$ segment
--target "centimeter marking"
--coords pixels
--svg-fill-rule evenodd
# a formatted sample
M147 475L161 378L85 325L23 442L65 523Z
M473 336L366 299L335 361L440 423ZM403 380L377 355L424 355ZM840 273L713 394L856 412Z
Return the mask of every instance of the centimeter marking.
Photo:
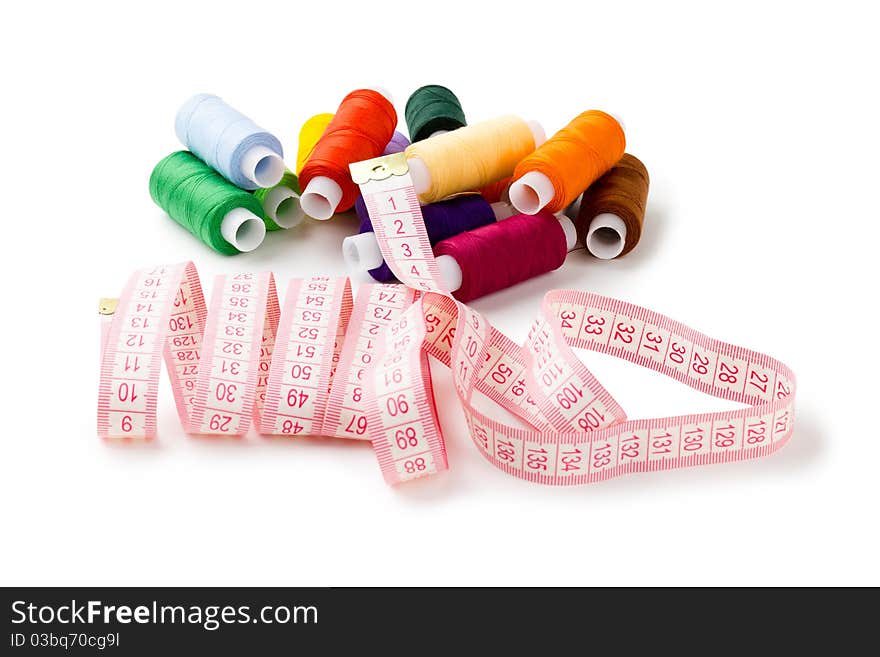
M322 277L291 281L277 328L278 304L270 274L239 274L218 278L209 314L192 264L144 269L132 276L104 337L98 412L99 434L109 437L150 437L154 435L160 359L164 351L183 424L189 432L239 435L259 408L260 377L265 376L265 401L259 427L263 434L300 435L316 434L371 439L386 479L393 484L440 471L449 466L433 399L427 356L431 353L450 366L471 436L481 453L498 468L525 479L548 484L586 484L629 472L658 470L762 456L775 451L789 439L793 426L794 376L786 366L771 357L713 339L671 319L631 304L583 292L555 291L548 294L541 319L523 349L499 335L481 315L445 295L431 293L416 299L416 291L402 286L364 285L353 304L347 280ZM563 383L529 383L553 364L574 371L563 346L593 349L645 366L706 393L750 405L738 411L608 423L605 411L612 406L593 391L579 395L568 377ZM533 408L540 404L578 420L572 428L553 430ZM478 395L498 403L523 421L515 424L479 410Z
M669 318L631 304L579 291L549 291L522 348L494 329L485 318L444 291L409 175L403 174L360 183L385 260L405 285L363 285L353 300L348 280L321 276L291 281L281 312L271 274L237 274L217 279L211 309L207 310L194 266L190 263L139 270L130 278L111 321L102 325L102 357L97 429L102 437L154 437L160 361L164 352L180 419L189 432L242 435L254 417L262 434L322 435L371 440L385 479L394 484L447 469L448 463L433 396L428 354L450 368L472 439L486 459L501 470L530 481L559 485L591 483L630 472L659 470L764 456L782 447L792 435L795 377L784 364L766 355L717 341ZM632 421L571 350L575 347L601 351L652 369L706 393L748 405L736 411ZM513 418L485 409L504 408Z

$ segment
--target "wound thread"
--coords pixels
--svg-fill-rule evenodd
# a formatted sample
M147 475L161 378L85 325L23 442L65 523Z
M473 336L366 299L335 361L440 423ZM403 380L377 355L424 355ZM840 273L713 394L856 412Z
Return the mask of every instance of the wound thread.
M295 172L299 176L306 162L334 116L332 113L323 113L313 116L304 123L299 133L297 157Z
M435 256L448 255L455 259L462 271L462 284L453 295L462 302L467 302L554 270L562 265L567 254L567 243L565 233L556 217L551 213L543 211L535 215L519 215L460 234L437 243L433 250Z
M649 174L644 164L635 156L626 152L617 164L587 189L582 198L579 212L575 222L580 240L586 244L590 225L597 216L608 213L618 216L626 226L626 236L622 251L615 257L622 257L631 251L639 242L644 222L649 186Z
M486 186L479 190L480 195L484 197L490 203L502 201L507 203L509 200L508 190L512 181L512 177L507 177Z
M221 98L210 94L198 94L189 99L178 111L175 121L175 130L179 140L191 152L240 188L250 190L274 185L280 180L283 170L283 151L281 143L276 137L259 127L250 119L224 102ZM248 154L259 148L265 149L265 154L254 167L257 180L243 172Z
M496 222L496 218L492 208L488 201L475 194L470 194L424 206L421 209L429 241L432 245L464 232ZM359 233L373 232L373 226L363 198L359 196L355 204L360 223ZM381 266L367 271L378 282L395 281L395 275L384 261Z
M516 181L529 172L539 172L548 178L553 188L553 198L542 208L552 213L564 210L588 187L612 167L623 155L626 143L624 131L616 119L600 110L588 110L575 117L570 123L555 134L536 150L517 164L513 175Z
M398 131L394 131L392 137L382 154L383 155L388 155L396 153L404 152L411 142L407 137Z
M414 143L428 138L435 132L440 130L451 131L466 125L465 115L459 100L452 91L442 85L426 85L414 91L407 101L405 108L405 119L409 133Z
M535 138L527 122L515 116L506 116L474 124L410 145L405 152L408 159L418 158L422 160L430 174L430 186L418 196L423 204L433 203L457 193L474 191L485 187L513 174L517 164L535 150Z
M397 116L393 106L382 94L370 89L360 89L349 93L344 99L302 168L299 178L300 185L304 190L315 176L329 177L342 189L342 197L335 210L340 213L351 209L358 195L357 185L352 181L348 168L349 164L378 157L389 143L397 123Z
M204 243L221 254L231 255L241 252L226 240L221 233L221 223L228 212L237 208L244 208L265 221L262 205L253 195L237 187L189 151L178 151L167 156L154 167L149 182L150 195L156 204L178 223Z

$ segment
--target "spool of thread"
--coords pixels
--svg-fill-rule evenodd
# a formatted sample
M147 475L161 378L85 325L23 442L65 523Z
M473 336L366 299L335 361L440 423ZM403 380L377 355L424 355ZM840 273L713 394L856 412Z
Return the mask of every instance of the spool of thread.
M471 194L424 206L421 209L429 241L432 245L460 233L509 217L512 211L509 205L501 203L490 204L477 194ZM358 196L355 206L360 222L359 234L347 237L343 242L343 256L348 266L355 271L367 271L378 282L389 282L395 280L395 276L384 260L373 231L372 223L363 198Z
M574 247L577 238L575 226L568 217L543 211L535 215L516 215L504 221L487 225L442 241L433 247L443 280L449 290L461 301L467 302L556 269L562 265L568 251Z
M351 163L374 158L382 154L392 137L397 121L397 115L391 102L380 92L370 89L361 89L349 93L344 99L308 159L300 174L300 184L304 187L301 201L304 211L311 217L322 220L329 219L337 211L344 212L353 206L358 194L358 187L352 180L348 167Z
M405 151L414 188L423 204L433 203L458 193L478 190L512 175L517 164L544 142L545 136L542 127L536 122L523 120L514 116L506 116L474 124L410 145Z
M322 113L314 116L307 120L303 125L299 134L297 158L295 171L297 176L299 176L314 148L324 133L334 115L331 113Z
M178 151L167 156L156 165L150 177L149 185L151 197L170 217L210 247L222 254L230 255L255 249L263 240L266 230L261 202L251 194L235 186L199 158L187 151Z
M408 130L413 142L417 142L426 139L439 132L443 133L451 131L466 125L465 116L459 100L452 91L445 87L438 85L426 85L416 90L408 99L405 108L405 118Z
M406 148L410 145L410 141L406 136L396 130L382 154L383 155L388 155L396 153L404 152Z
M175 122L175 128L178 138L189 150L240 188L250 190L274 186L280 181L284 172L283 149L279 140L216 96L208 94L198 94L187 101L178 111Z
M277 185L267 189L262 188L256 190L252 193L262 204L266 220L266 228L271 231L291 228L299 224L304 217L300 202L300 190L297 178L292 172L286 171Z
M644 164L636 157L628 153L623 155L619 162L584 192L576 222L580 239L594 256L604 259L620 257L630 252L640 240L645 214L649 185L649 174Z
M597 110L590 110L580 114L533 153L517 164L514 174L514 180L509 190L511 202L521 213L534 214L543 209L556 213L565 209L588 187L606 172L622 157L625 147L625 135L621 124L613 116Z

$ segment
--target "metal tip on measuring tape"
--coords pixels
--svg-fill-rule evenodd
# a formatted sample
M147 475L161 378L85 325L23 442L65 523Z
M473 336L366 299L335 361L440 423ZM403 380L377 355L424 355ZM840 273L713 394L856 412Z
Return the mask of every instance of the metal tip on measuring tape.
M100 315L113 315L116 311L119 302L119 298L100 298L99 300L98 311Z
M401 152L350 164L349 167L353 181L359 185L364 184L372 180L379 181L384 180L393 175L401 176L407 174L409 170L405 154Z

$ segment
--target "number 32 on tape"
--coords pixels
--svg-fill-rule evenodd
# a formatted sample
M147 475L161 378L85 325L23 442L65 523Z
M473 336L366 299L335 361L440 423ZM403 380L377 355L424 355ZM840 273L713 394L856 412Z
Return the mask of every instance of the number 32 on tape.
M161 363L164 358L182 425L192 434L243 435L254 425L261 434L333 436L371 441L386 480L395 483L447 469L446 450L434 402L428 356L449 366L473 441L489 463L514 476L547 484L586 484L626 473L731 461L767 455L783 446L792 433L795 379L788 367L771 357L713 339L655 312L613 299L577 291L549 291L523 346L514 344L474 310L441 293L420 294L403 285L362 285L354 301L348 280L321 276L290 281L281 309L271 273L243 273L216 277L210 306L206 305L194 265L187 263L139 270L132 276L115 306L104 304L98 419L98 435L109 438L150 438L156 435L156 411ZM572 347L596 350L647 367L711 395L746 404L741 410L629 421L619 405L574 355Z
M587 484L625 474L755 458L777 451L792 436L795 377L788 367L772 357L714 339L653 311L603 296L572 290L549 291L523 345L514 343L477 312L444 291L403 155L399 154L352 165L353 179L360 185L384 258L404 285L361 285L355 298L348 279L319 276L289 281L281 308L272 274L243 272L216 277L210 307L206 304L193 263L147 268L133 273L119 300L102 302L102 344L97 433L105 438L152 438L156 432L157 395L161 365L164 358L182 425L192 434L243 435L253 426L263 435L319 435L371 441L386 481L393 484L446 470L448 462L433 395L429 355L449 367L472 439L483 457L502 471L527 480L552 485ZM573 347L599 351L659 372L707 394L744 404L740 410L630 421L619 404L575 355ZM405 240L406 250L394 249L395 241Z

